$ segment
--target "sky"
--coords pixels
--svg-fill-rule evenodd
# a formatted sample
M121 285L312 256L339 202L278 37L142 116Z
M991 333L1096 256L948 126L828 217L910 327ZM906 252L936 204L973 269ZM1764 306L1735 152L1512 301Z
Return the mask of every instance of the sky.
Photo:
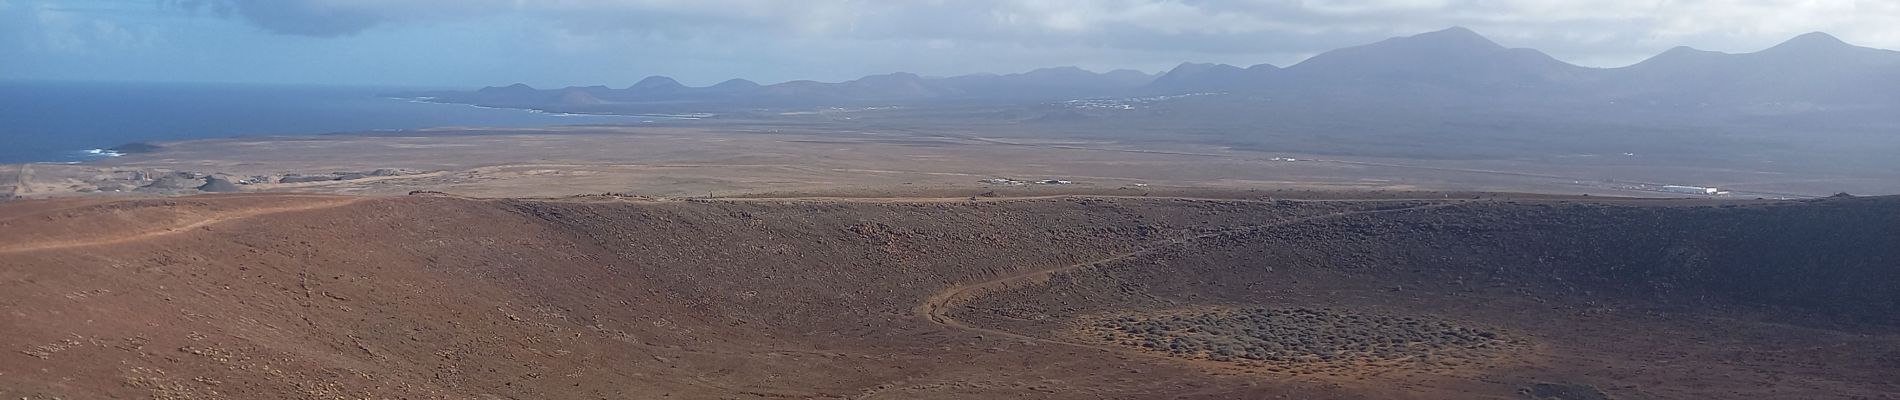
M1825 31L1862 46L1900 49L1900 0L394 0L0 0L0 79L325 84L472 87L522 82L541 87L602 84L622 88L650 75L670 75L690 85L707 85L735 77L770 83L801 79L843 81L866 75L905 71L931 76L1019 72L1041 67L1076 66L1099 71L1124 68L1158 73L1182 62L1291 65L1322 51L1456 26L1471 28L1507 46L1536 48L1575 65L1621 67L1679 45L1726 52L1754 52L1806 32Z

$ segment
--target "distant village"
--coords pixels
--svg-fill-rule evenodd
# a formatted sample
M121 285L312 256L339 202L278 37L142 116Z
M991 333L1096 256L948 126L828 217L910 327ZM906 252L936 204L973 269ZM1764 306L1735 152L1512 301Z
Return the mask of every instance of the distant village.
M1031 185L1068 185L1075 184L1074 181L1059 179L1022 180L1003 178L994 178L981 180L980 179L979 183L994 185L1012 186Z

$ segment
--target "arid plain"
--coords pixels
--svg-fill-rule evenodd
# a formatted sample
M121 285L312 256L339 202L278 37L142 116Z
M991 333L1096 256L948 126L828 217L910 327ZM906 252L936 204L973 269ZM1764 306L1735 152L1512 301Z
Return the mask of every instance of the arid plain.
M1721 162L1683 163L1658 155L1523 156L1450 158L1313 153L1230 146L1215 141L1056 134L1020 124L958 126L862 123L854 119L873 110L823 115L705 121L660 121L630 125L533 128L441 128L416 131L198 140L160 144L156 150L75 165L39 164L0 167L0 188L18 197L194 193L213 176L236 184L221 191L391 195L424 189L474 197L548 197L608 193L664 197L692 197L811 193L898 194L1024 186L1034 190L1050 189L1038 181L1065 180L1055 192L1141 193L1147 188L1205 188L1275 190L1442 190L1651 197L1681 197L1661 190L1668 185L1719 187L1735 198L1806 198L1838 193L1884 194L1900 179L1891 172L1785 170L1772 165L1752 169Z

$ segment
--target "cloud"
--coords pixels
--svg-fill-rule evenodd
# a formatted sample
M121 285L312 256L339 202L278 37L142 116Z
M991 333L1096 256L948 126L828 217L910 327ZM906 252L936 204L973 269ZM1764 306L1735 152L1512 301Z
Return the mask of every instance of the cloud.
M394 0L385 1L364 0L156 0L162 7L194 13L207 13L220 16L241 18L264 30L277 34L319 37L335 37L356 34L380 25L411 22L420 20L477 15L509 9L514 2L503 0Z
M134 52L151 48L161 39L153 26L129 25L101 15L96 9L78 8L41 2L18 3L0 0L0 55L31 53L33 58L51 55L78 55Z
M283 34L314 36L337 36L359 32L387 21L387 16L375 14L373 10L360 7L337 7L305 1L245 0L232 0L232 8L240 15L267 30Z
M175 39L199 54L285 49L290 54L330 54L322 63L359 69L351 60L366 56L425 64L442 59L458 59L470 67L453 72L429 71L470 81L538 76L566 83L597 83L662 73L707 83L736 76L758 79L843 79L898 70L941 75L981 72L1009 72L1056 65L1157 70L1185 61L1289 65L1326 50L1455 26L1469 27L1508 46L1541 49L1562 60L1595 66L1621 66L1679 45L1729 52L1755 51L1808 31L1828 31L1860 45L1900 48L1900 2L1883 0L814 0L142 0L157 2L167 14L224 18L239 24L173 25L170 30L216 32ZM0 25L0 41L28 37L41 44L45 35ZM226 50L219 35L240 36L255 48ZM0 0L14 15L37 0ZM81 3L123 5L122 0L65 0ZM288 40L284 37L312 37L324 40Z
M1311 51L1347 39L1355 41L1461 25L1542 45L1577 39L1619 44L1685 38L1729 38L1784 37L1813 30L1833 30L1846 35L1893 41L1900 3L1865 0L1600 0L1585 2L1524 0L802 0L162 0L179 8L216 10L279 34L325 37L348 35L385 25L496 14L523 16L578 34L626 32L680 36L751 35L758 38L912 40L941 43L945 41L988 41L1056 45L1086 45L1119 48L1194 48L1212 52Z

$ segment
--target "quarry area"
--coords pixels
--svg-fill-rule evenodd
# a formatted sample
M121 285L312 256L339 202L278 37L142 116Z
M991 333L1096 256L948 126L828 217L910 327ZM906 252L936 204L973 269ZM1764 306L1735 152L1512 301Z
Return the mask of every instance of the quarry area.
M129 199L86 197L0 202L0 332L0 394L7 398L440 398L967 399L971 398L1642 399L1772 398L1881 400L1900 392L1900 273L1900 201L1889 196L1806 200L1673 200L1434 192L1263 192L1208 190L1132 195L1043 193L1028 187L894 198L871 195L681 199L604 195L530 199L478 199L430 193L376 197L305 194L239 194Z

